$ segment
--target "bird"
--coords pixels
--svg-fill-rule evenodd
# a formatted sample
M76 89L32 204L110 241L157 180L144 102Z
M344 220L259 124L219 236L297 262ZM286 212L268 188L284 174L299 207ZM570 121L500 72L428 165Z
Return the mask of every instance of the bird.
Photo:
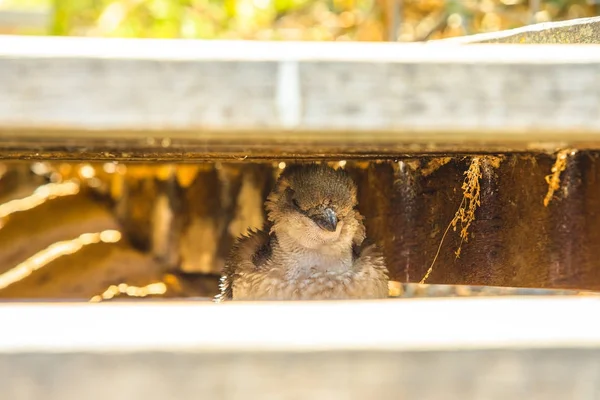
M264 203L267 218L262 230L252 230L239 238L233 246L225 264L220 283L220 293L215 297L214 301L307 300L381 299L388 296L388 273L383 256L375 244L366 240L366 229L363 222L364 218L357 209L357 186L345 170L333 168L324 164L294 164L285 168Z

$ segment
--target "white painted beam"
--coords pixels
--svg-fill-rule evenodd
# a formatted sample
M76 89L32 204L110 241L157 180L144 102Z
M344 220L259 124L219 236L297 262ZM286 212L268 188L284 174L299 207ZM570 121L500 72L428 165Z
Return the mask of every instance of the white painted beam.
M3 398L23 400L93 400L142 398L147 400L212 398L227 400L311 398L316 400L424 398L469 399L498 398L595 399L600 392L600 326L594 317L600 305L600 299L591 297L553 298L462 299L240 304L182 303L56 304L0 304L0 382Z
M0 37L0 141L7 157L44 155L64 149L68 138L69 148L57 157L127 158L127 154L169 159L230 157L234 155L256 157L321 154L395 154L409 152L485 149L491 151L553 150L558 147L600 148L600 45L562 46L476 45L468 46L432 44L241 42L22 37Z
M206 352L272 351L297 352L330 350L335 351L428 351L486 349L566 348L600 348L600 325L591 315L600 305L600 297L543 297L535 298L517 297L330 302L238 303L215 304L211 302L121 303L86 304L0 304L0 353L25 352L143 352L180 350ZM443 328L452 325L452 329Z

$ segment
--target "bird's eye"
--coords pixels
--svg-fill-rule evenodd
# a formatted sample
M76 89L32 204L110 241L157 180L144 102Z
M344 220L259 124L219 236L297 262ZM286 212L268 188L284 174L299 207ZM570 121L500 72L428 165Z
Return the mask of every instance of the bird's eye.
M297 200L296 199L292 199L293 204L296 208L300 209L300 206Z

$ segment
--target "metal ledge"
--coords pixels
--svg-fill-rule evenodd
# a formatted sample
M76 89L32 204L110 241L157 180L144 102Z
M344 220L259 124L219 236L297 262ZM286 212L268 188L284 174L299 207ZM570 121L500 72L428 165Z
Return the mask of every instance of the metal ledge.
M552 151L557 147L600 148L600 46L536 46L502 45L445 46L429 44L358 43L289 43L15 37L0 37L0 144L3 158L122 159L153 159L172 160L229 158L320 157L325 154L362 157L372 155L391 156L402 153L464 151Z

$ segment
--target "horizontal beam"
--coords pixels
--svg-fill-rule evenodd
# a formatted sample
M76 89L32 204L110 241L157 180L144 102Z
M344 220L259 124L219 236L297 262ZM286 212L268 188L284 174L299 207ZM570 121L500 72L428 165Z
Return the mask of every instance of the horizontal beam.
M24 37L0 36L0 158L123 159L167 160L253 158L290 158L332 156L393 156L400 153L464 151L552 151L559 147L600 148L600 46L533 46L503 45L443 46L439 44L238 42Z
M592 296L571 297L523 297L327 302L253 303L171 302L84 304L0 304L0 325L4 328L0 340L0 354L12 353L115 352L192 351L199 352L234 352L275 351L282 352L331 351L430 351L488 349L573 348L600 348L600 326L591 316L600 304L600 297ZM444 321L453 324L453 329L440 331L440 324Z
M600 304L600 298L580 298L401 300L362 302L234 304L191 303L0 305L0 325L4 328L0 340L0 384L6 398L57 400L84 398L90 400L140 398L151 400L168 398L174 392L178 399L215 398L225 399L304 398L332 400L362 398L435 398L458 399L501 398L586 398L600 390L596 374L600 367L600 326L593 317Z

